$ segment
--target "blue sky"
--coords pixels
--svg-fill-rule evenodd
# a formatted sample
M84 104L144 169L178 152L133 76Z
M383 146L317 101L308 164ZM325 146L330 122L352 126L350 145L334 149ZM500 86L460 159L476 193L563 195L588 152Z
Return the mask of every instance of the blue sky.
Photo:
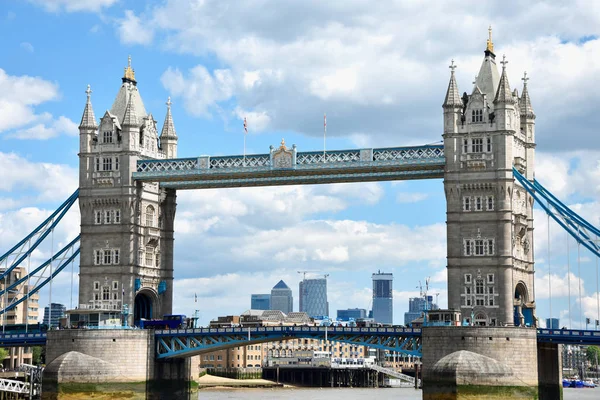
M496 53L507 55L510 86L521 91L523 70L530 76L529 89L537 119L537 179L597 225L600 175L597 126L600 95L592 86L600 74L599 8L592 2L580 1L577 6L565 7L559 2L502 2L448 1L422 6L409 0L375 5L367 1L324 2L320 1L287 2L256 0L242 2L170 0L139 2L120 0L11 0L0 3L0 250L10 248L77 188L78 126L85 102L85 87L90 84L97 118L113 104L129 54L145 105L162 127L168 95L172 97L174 122L179 138L179 156L239 154L243 151L242 119L248 117L247 152L264 153L283 138L303 151L323 149L323 113L328 113L327 149L394 146L431 143L441 140L441 105L448 81L450 59L456 59L459 90L468 92L483 57L488 25L493 25ZM298 270L316 270L328 276L331 313L338 308L370 308L370 275L378 269L395 274L395 322L402 324L409 298L418 295L418 282L432 276L432 293L440 293L440 305L445 306L445 202L441 180L296 187L192 191L178 193L175 260L176 288L175 311L190 314L198 308L204 322L219 315L243 312L250 304L250 293L264 293L283 278L293 290L297 308ZM553 313L568 323L566 238L556 225L550 225ZM537 316L548 317L547 283L548 279L546 218L536 213ZM595 262L588 253L582 252L582 315L597 318ZM78 233L78 212L73 212L56 234L63 244ZM69 305L70 274L62 274L52 298ZM572 276L572 326L578 324L580 307L576 277ZM50 253L49 245L34 256L40 261ZM576 253L572 250L571 267L576 266ZM42 293L41 304L48 303L48 293Z

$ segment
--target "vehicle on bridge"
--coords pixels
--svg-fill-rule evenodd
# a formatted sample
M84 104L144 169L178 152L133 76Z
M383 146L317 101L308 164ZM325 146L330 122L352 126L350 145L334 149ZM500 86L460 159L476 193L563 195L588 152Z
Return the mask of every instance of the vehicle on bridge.
M7 324L2 327L1 333L9 334L22 333L44 333L48 331L48 325L42 323L32 324L26 324L20 323L22 324Z
M189 319L184 315L164 315L162 319L150 320L144 319L140 319L139 323L139 327L143 329L183 329L188 327Z

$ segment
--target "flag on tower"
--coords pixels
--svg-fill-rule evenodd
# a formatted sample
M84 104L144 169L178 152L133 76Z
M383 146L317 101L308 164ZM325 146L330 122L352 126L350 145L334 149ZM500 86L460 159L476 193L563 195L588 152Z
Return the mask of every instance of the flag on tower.
M244 118L244 129L246 135L248 133L247 124L246 118Z
M196 293L194 294L195 302L197 302L197 294Z

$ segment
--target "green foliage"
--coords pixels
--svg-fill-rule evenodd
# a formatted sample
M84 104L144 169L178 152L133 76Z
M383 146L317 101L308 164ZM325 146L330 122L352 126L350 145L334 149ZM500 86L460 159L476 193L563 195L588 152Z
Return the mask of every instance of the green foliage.
M40 346L34 346L36 347L32 347L32 361L34 365L39 365L43 363L42 355L44 347Z
M586 357L588 361L594 365L595 365L597 359L600 364L600 347L598 346L588 346L586 350Z
M5 359L9 356L9 352L8 350L4 348L0 348L0 361L1 361Z

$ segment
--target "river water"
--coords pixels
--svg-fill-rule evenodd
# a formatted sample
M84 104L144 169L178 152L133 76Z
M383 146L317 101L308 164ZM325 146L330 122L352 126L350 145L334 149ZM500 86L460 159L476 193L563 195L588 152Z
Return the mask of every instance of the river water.
M240 389L218 390L200 390L198 400L222 400L229 399L256 400L289 400L293 399L314 400L352 400L356 399L399 400L421 400L422 398L420 390L409 389L405 388L358 388L354 389L348 388L333 389L329 388L318 389L314 388L287 388L281 389L278 388L274 389ZM600 388L590 389L576 389L564 388L564 400L596 400L600 399Z

